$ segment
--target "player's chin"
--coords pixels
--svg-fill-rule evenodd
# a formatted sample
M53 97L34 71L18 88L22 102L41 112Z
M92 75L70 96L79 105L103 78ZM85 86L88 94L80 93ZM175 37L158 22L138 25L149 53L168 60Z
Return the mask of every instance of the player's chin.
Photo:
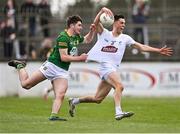
M79 35L81 33L82 29L78 29L77 32Z
M78 36L81 32L82 31L77 31L76 33Z
M121 30L124 30L124 27L122 27Z

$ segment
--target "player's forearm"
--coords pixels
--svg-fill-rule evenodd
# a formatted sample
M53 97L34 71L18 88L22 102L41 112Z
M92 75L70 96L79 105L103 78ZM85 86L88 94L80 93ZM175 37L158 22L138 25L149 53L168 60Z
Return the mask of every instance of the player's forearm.
M143 45L141 48L141 51L146 52L154 52L159 53L160 51L160 49L159 48L155 48L147 45Z
M134 45L134 47L138 49L143 52L154 52L159 53L160 51L160 49L158 48L156 48L146 45L136 42Z
M92 42L93 38L94 38L95 32L94 31L90 31L85 37L85 41L83 42L88 43Z
M61 58L62 61L65 62L74 62L83 61L81 57L80 56L76 56L66 55L62 55Z
M94 23L97 27L100 21L100 16L103 12L101 9L98 14L96 16L93 23Z
M103 27L101 23L100 22L100 17L103 12L102 9L100 11L96 16L93 23L96 27L96 33L97 33L101 34L103 30Z

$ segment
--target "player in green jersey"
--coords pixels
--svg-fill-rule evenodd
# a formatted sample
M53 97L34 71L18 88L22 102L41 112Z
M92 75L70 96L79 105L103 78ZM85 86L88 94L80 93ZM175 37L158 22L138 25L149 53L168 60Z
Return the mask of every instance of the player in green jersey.
M60 33L57 38L56 41L54 48L47 61L43 63L41 67L30 76L28 74L25 69L26 63L22 61L15 60L11 60L8 64L10 66L15 67L18 71L19 77L21 84L22 88L29 89L41 82L47 79L51 80L54 91L55 97L52 107L52 111L49 120L54 121L59 120L66 121L66 119L62 118L59 117L58 114L61 106L64 99L65 94L68 87L68 70L71 62L81 61L85 61L87 57L86 53L79 56L75 54L77 54L77 46L81 43L90 43L93 39L95 31L95 25L91 24L89 33L83 37L82 35L81 37L81 30L83 29L82 24L82 20L80 16L76 15L73 16L69 16L67 19L67 29L61 32Z

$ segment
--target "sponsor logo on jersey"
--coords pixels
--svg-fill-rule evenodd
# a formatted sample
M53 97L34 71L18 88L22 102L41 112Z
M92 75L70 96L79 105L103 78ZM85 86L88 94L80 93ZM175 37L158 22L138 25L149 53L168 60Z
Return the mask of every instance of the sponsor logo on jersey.
M115 53L117 52L118 48L117 48L113 46L106 46L101 49L102 52Z

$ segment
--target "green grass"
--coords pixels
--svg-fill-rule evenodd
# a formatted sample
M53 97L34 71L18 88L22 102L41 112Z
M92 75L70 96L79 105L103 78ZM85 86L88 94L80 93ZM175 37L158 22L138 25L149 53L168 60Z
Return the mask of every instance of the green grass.
M106 98L103 103L99 104L82 104L77 107L77 112L75 117L71 118L68 114L68 103L66 98L63 105L59 115L68 119L68 121L64 122L59 121L57 122L48 121L48 117L50 113L51 109L52 102L52 98L45 102L42 98L23 98L9 97L7 98L0 98L0 133L41 133L45 132L48 133L68 133L66 132L73 133L161 133L180 133L180 98L144 98L124 97L122 103L124 111L132 111L136 114L130 118L117 121L114 118L114 106L112 98Z

